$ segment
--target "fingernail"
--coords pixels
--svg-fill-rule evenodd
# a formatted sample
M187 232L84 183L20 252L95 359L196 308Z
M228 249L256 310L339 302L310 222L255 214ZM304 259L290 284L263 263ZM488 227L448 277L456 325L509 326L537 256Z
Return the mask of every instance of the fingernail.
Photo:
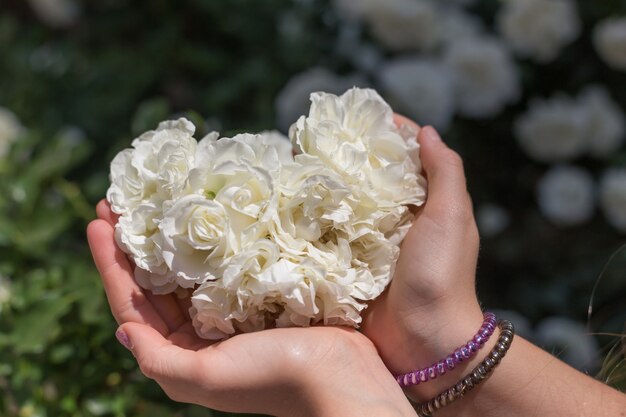
M125 347L129 350L133 349L132 348L132 345L129 338L127 334L121 330L117 330L115 334L119 342Z
M440 136L434 128L430 126L426 126L423 130L423 134L426 139L433 142L437 142L441 141L441 137Z

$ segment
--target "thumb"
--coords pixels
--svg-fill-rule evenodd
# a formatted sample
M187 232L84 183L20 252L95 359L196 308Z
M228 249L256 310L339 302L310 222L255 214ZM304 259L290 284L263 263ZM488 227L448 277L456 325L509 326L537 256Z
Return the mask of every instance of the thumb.
M116 332L116 336L119 342L133 353L143 374L150 379L158 380L166 380L187 378L194 373L196 352L178 347L153 328L144 324L129 322L121 325Z
M427 126L421 130L419 137L421 159L428 182L428 199L423 211L432 214L467 215L472 213L472 207L467 188L462 159L458 154L447 146L434 128Z

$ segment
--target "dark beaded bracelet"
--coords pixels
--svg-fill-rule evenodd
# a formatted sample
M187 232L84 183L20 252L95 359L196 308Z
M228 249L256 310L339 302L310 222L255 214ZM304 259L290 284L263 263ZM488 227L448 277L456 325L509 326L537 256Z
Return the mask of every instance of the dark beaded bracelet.
M455 385L444 391L428 402L422 403L415 405L415 409L419 417L430 417L434 412L451 403L461 398L490 376L494 369L498 365L509 349L513 340L514 334L514 328L511 322L506 320L499 320L498 325L500 332L498 340L495 346L481 363Z

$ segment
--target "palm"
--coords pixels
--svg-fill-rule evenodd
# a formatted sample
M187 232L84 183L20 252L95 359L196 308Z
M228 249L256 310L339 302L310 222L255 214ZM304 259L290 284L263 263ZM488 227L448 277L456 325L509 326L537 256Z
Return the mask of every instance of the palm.
M111 212L106 202L101 202L97 208L99 220L93 221L88 230L89 241L96 264L101 274L112 312L118 322L127 326L140 326L145 335L138 342L150 345L150 351L154 352L149 359L137 358L144 373L149 377L156 379L170 397L185 402L197 402L215 408L233 411L252 411L238 408L232 404L244 406L236 397L252 389L262 397L247 404L259 404L263 397L260 387L270 388L284 388L285 381L296 383L296 375L318 368L330 354L340 357L360 355L370 363L378 359L375 347L366 337L353 330L330 327L275 329L248 334L241 334L221 342L214 342L197 337L189 313L189 297L180 298L175 294L155 295L139 287L133 277L133 267L125 255L117 246L114 240L114 225L117 219ZM172 369L172 364L166 357L176 358L176 369ZM207 383L213 394L209 400L206 395Z

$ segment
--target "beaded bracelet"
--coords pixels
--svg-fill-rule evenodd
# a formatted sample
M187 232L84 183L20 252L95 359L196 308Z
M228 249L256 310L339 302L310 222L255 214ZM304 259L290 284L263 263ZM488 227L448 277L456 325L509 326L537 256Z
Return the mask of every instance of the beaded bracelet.
M487 342L495 330L496 324L496 318L494 314L490 312L485 312L483 324L474 337L465 344L459 347L450 355L444 359L430 366L404 374L396 376L397 381L401 387L408 387L432 380L444 374L448 371L453 370L457 364L469 359Z
M490 376L494 369L498 365L509 349L513 340L514 334L514 329L512 323L506 320L501 320L497 323L500 330L498 341L495 346L481 363L455 385L442 392L434 398L427 402L418 404L414 406L419 417L430 417L432 413L453 402L461 398Z

